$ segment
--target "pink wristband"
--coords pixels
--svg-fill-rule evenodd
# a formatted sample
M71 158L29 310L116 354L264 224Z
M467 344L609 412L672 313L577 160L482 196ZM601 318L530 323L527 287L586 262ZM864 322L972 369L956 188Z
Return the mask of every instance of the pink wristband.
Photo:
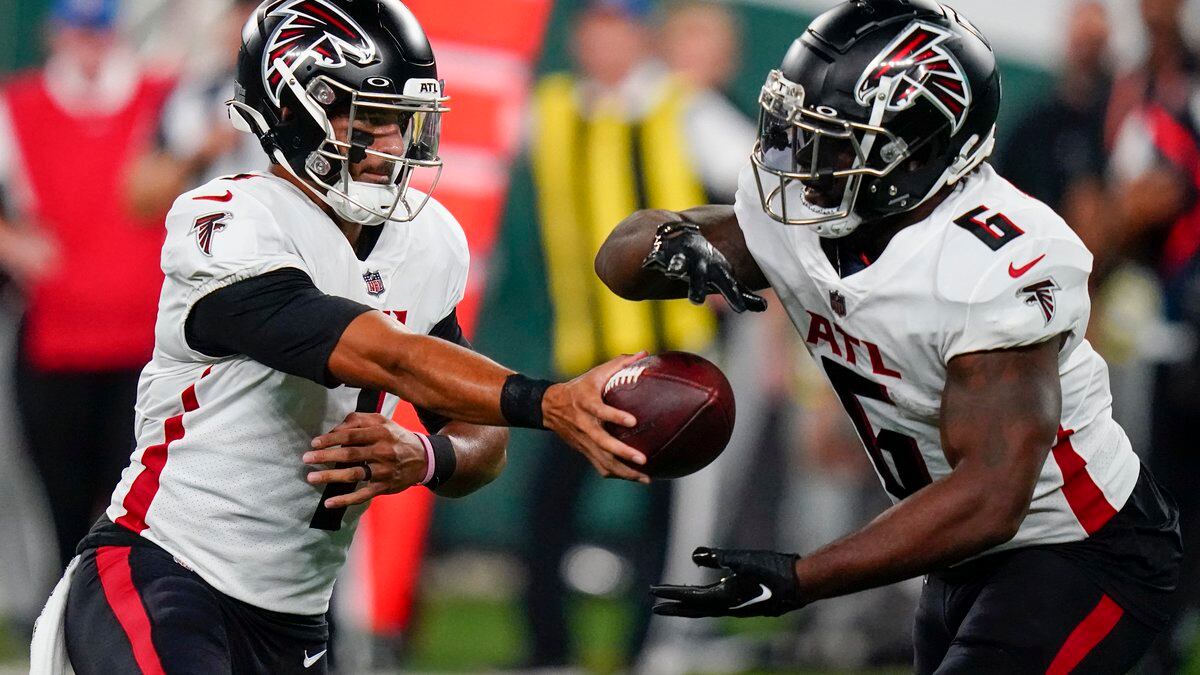
M429 439L425 434L414 432L421 442L426 452L427 464L426 474L420 484L427 485L433 477L435 469L435 462L433 446Z

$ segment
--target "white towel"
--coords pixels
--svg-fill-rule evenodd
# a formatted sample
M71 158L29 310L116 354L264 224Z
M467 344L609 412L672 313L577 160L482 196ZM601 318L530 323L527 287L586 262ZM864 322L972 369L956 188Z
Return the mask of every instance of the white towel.
M30 675L67 675L70 671L65 639L65 619L67 598L72 577L80 561L80 556L75 556L68 565L62 577L55 587L35 624L31 647Z

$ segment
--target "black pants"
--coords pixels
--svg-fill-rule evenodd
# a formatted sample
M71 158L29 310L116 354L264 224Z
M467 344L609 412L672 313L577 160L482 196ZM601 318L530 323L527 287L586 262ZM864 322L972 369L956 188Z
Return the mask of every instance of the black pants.
M67 605L66 630L68 653L77 675L168 674L222 675L243 674L322 674L328 672L328 632L324 618L287 615L256 608L220 593L157 546L146 543L138 545L106 545L86 549L70 587Z
M19 350L15 378L15 397L27 449L45 490L54 526L60 560L62 567L73 557L76 546L107 504L134 447L134 407L139 370L89 373L49 372L37 370Z
M524 595L524 604L533 643L529 666L555 666L570 663L571 646L568 607L569 593L560 572L564 554L578 539L578 514L585 481L596 473L586 459L555 436L546 435L548 446L539 464L534 486L529 542L525 557L530 580ZM648 486L650 502L644 519L620 529L630 531L633 537L623 549L634 566L633 592L635 620L627 645L629 654L636 658L645 640L651 614L651 598L645 589L659 581L665 562L671 503L671 481L657 481Z
M1166 625L1166 607L1177 584L1180 556L1177 510L1158 491L1145 467L1129 503L1107 524L1083 542L1032 547L994 554L926 577L914 625L915 671L920 674L1127 673L1136 666Z
M975 569L971 579L929 575L922 593L915 624L915 671L922 674L977 673L1015 674L1026 673L1126 673L1135 666L1159 632L1134 617L1087 577L1070 561L1048 550L1030 549L1000 555L988 571Z

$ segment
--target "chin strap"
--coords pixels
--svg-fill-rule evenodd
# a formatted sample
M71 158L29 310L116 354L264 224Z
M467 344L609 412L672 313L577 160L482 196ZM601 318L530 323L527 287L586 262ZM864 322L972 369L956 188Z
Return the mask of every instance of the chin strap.
M849 235L855 231L863 222L861 216L853 213L841 219L817 224L812 226L814 230L821 238L834 239L842 238Z

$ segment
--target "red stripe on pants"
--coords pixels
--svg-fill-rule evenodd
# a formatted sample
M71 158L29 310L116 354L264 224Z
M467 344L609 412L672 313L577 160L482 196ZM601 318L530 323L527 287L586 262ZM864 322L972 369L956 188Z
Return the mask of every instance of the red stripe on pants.
M96 554L96 564L102 588L106 599L131 644L135 661L144 675L159 675L165 673L151 639L151 628L148 616L132 580L129 558L131 548L127 546L104 546L98 548Z
M1103 595L1099 603L1069 635L1046 671L1047 675L1064 675L1071 672L1113 629L1123 615L1124 610L1107 595Z
M1064 482L1062 491L1074 515L1089 535L1093 534L1109 521L1116 514L1116 510L1107 500L1088 472L1085 461L1072 446L1070 438L1074 431L1060 429L1052 454L1063 475Z

